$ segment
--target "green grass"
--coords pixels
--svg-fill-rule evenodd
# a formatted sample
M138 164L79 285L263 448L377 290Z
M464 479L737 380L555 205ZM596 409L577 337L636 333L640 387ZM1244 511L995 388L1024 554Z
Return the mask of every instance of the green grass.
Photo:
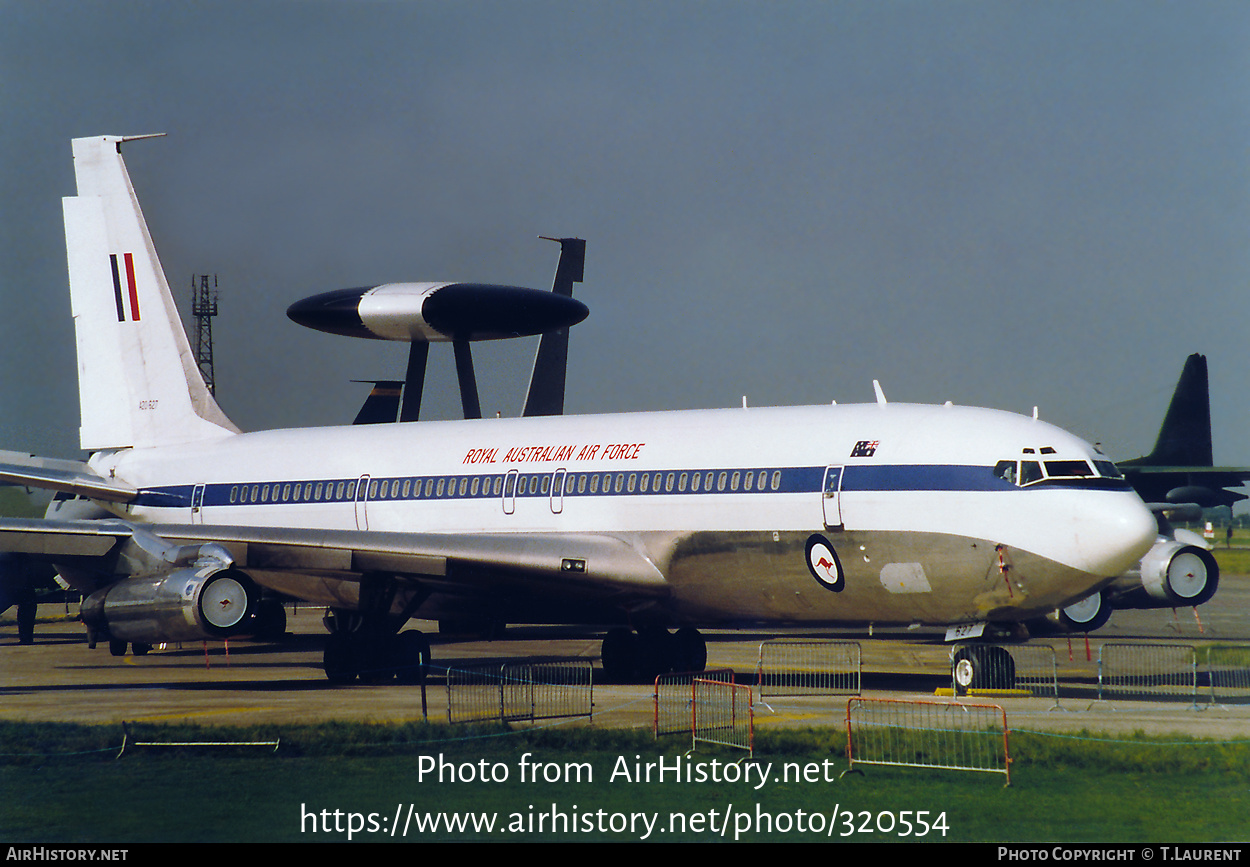
M1220 568L1221 576L1227 576L1235 575L1239 576L1250 575L1250 548L1224 548L1221 543L1213 548L1212 552Z
M0 839L8 843L120 845L144 842L346 842L349 821L366 827L351 836L358 841L399 840L366 824L389 827L400 805L423 811L489 814L522 827L510 833L409 833L407 840L636 841L646 832L642 826L599 832L597 823L657 813L660 822L649 839L671 842L734 839L799 843L816 839L874 841L917 840L919 810L946 829L932 829L923 839L1013 842L1199 842L1250 838L1250 744L1052 736L1035 733L1013 734L1013 786L1005 789L1001 775L876 767L845 777L844 732L832 728L758 733L756 758L773 769L767 785L737 781L635 781L619 773L660 759L674 764L690 745L684 738L655 742L646 733L562 727L518 733L501 728L348 724L298 727L261 726L244 730L175 726L132 728L139 737L166 740L282 738L277 754L262 748L141 749L116 759L122 733L118 727L0 724ZM721 822L729 810L735 818L723 838L717 830L668 832L669 813ZM709 773L741 758L741 753L701 749L690 757ZM464 774L507 775L507 782L437 779L438 756ZM536 831L553 810L595 830ZM520 782L521 759L528 752L554 779ZM780 782L784 762L809 769L812 778ZM572 779L570 769L588 762L594 781ZM772 816L772 832L743 826ZM818 813L822 833L799 829L814 825ZM913 822L911 835L901 835L904 820ZM827 817L837 808L831 834Z

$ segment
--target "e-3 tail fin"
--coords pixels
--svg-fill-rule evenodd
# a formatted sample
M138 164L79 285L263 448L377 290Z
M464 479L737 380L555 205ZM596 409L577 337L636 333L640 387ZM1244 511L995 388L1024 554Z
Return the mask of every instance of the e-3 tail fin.
M72 311L75 325L78 358L82 448L88 451L183 444L226 437L238 431L217 405L200 375L120 151L123 142L152 136L99 136L72 141L78 195L63 199Z

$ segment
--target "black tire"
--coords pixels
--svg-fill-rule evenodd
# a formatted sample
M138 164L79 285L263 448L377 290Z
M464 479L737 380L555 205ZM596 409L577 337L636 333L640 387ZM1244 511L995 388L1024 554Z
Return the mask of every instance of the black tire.
M122 640L114 639L109 639L109 651L112 656L117 657L121 657L125 655L127 647L127 642Z
M254 638L261 641L271 641L275 642L283 640L286 634L287 616L285 608L281 601L276 599L264 599L258 604L255 622L256 627L253 633Z
M673 635L663 628L655 628L638 633L638 647L637 676L644 682L653 682L657 676L673 670L676 646Z
M608 632L601 645L601 660L607 681L613 683L628 683L636 676L638 649L638 638L632 631L622 628L616 628Z
M1065 629L1075 632L1093 632L1107 623L1113 610L1106 593L1100 592L1095 595L1079 601L1058 611L1058 619Z
M431 651L429 641L419 630L409 630L394 636L392 642L392 651L396 677L399 683L407 685L420 685L424 683L431 657Z
M1014 658L1005 648L994 646L959 647L952 659L952 678L956 695L966 695L969 691L983 689L1011 689L1015 687L1016 678Z
M356 643L349 634L332 633L327 639L323 656L323 668L328 680L334 685L347 685L355 682L359 673L356 648Z
M692 627L683 627L677 631L673 638L674 656L673 670L684 672L701 672L705 670L707 661L707 654L706 643L700 632Z
M396 673L396 659L394 651L394 635L353 633L352 637L355 643L356 660L359 680L366 684L382 684L394 680Z

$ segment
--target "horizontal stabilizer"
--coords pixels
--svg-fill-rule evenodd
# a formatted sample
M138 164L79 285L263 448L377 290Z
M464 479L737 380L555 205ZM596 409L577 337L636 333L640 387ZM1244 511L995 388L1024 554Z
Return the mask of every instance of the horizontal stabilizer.
M38 488L79 495L102 501L124 503L133 501L137 495L136 489L113 480L104 479L91 471L86 464L81 462L39 458L13 452L0 452L0 483Z

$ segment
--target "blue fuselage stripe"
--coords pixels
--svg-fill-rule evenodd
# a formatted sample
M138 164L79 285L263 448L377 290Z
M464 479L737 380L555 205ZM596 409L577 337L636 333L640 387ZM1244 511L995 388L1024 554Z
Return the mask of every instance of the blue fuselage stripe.
M204 507L252 505L332 503L371 501L475 499L551 497L556 484L563 482L562 497L753 495L781 493L819 493L823 488L825 467L812 467L655 470L561 471L454 474L398 477L370 477L365 498L357 496L357 478L212 483L205 485L201 502ZM1017 487L995 475L992 467L963 465L873 465L846 465L841 471L840 492L1003 491ZM191 506L195 485L174 485L142 490L136 505L172 508ZM1128 486L1123 481L1100 478L1055 480L1049 484L1123 489Z

